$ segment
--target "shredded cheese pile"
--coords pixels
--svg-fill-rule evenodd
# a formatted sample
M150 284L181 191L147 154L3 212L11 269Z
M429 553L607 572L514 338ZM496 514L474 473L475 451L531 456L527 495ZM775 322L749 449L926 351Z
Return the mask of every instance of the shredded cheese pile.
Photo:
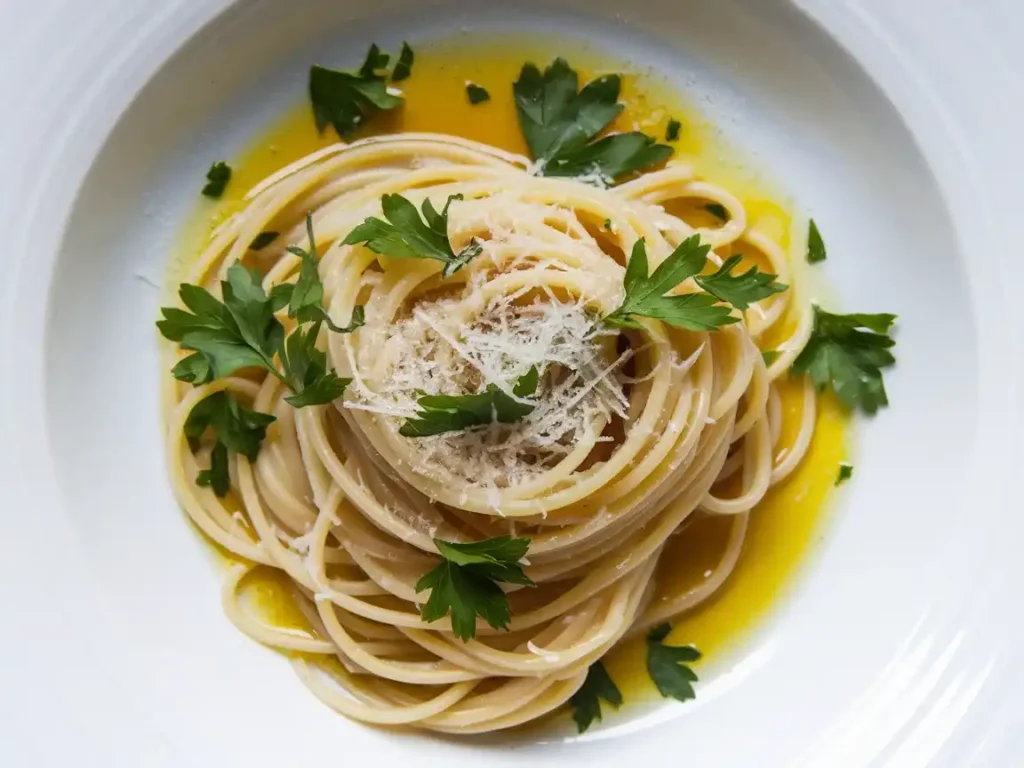
M496 488L511 487L535 477L571 451L585 435L600 439L600 432L615 417L626 419L627 402L621 369L630 352L616 354L614 343L619 334L602 327L581 302L564 301L549 293L529 300L524 291L494 297L470 325L455 321L458 299L444 299L417 304L406 318L392 325L381 346L386 373L377 392L357 386L345 406L390 416L396 429L417 411L416 399L424 395L459 395L479 393L493 383L511 396L515 381L535 366L539 374L538 391L531 399L515 398L536 406L530 415L515 424L494 423L489 426L418 439L418 472L436 476L439 469L477 486Z

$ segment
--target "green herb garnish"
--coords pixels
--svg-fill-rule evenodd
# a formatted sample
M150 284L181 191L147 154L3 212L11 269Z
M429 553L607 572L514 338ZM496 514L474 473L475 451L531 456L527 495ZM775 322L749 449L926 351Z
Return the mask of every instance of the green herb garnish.
M834 485L838 486L852 477L854 467L846 463L840 463L838 473Z
M666 294L688 279L699 274L705 265L710 246L701 244L699 236L693 235L683 243L648 277L648 262L644 240L640 239L635 243L625 272L624 283L626 295L622 305L604 319L612 325L631 328L642 328L635 315L657 319L674 326L691 330L710 331L740 320L731 314L731 308L718 303L718 298L708 293L701 292L670 296Z
M423 219L410 201L398 194L385 194L381 202L383 214L387 221L372 217L368 218L354 229L344 240L345 244L363 243L373 252L393 257L408 258L426 258L441 261L444 265L442 276L448 277L466 264L481 252L482 246L475 240L456 254L453 250L447 235L449 207L453 201L462 200L462 195L451 195L439 215L429 199L425 198L421 206Z
M621 177L667 160L673 151L671 147L655 143L655 138L637 131L610 135L593 141L622 111L623 105L618 103L621 81L619 75L606 75L589 82L578 92L578 77L565 60L558 58L542 73L531 63L524 65L513 87L519 121L539 175L579 178L603 186L609 186Z
M466 91L469 102L474 105L490 100L490 93L483 87L473 83L466 83Z
M726 221L729 219L728 213L724 206L718 203L712 203L704 205L704 210L721 220Z
M203 288L186 283L180 286L179 295L186 309L162 307L163 318L156 324L164 337L195 353L182 360L171 370L175 377L197 385L228 376L243 368L256 367L274 371L273 358L284 339L283 327L273 316L273 309L262 288L260 275L236 263L229 268L226 281L221 282L223 301L217 299Z
M897 316L890 314L860 314L838 315L814 307L814 327L809 341L793 363L792 370L796 373L808 373L819 391L829 384L840 399L850 408L860 408L868 413L875 413L879 407L888 405L881 369L891 366L896 362L890 350L896 343L888 333Z
M666 133L666 141L673 142L679 139L681 127L681 122L675 119L670 119L667 126Z
M217 496L222 497L227 494L230 484L228 469L228 449L255 461L266 433L267 426L275 420L274 416L249 409L238 401L231 393L222 390L207 396L193 407L184 425L184 434L191 441L198 440L207 429L212 429L217 436L211 457L211 468L199 471L196 480L197 485L210 487Z
M779 352L775 350L766 350L761 352L764 363L766 367L770 367L779 356Z
M399 57L390 77L393 82L398 82L407 79L411 74L411 68L414 61L414 53L407 42L403 42Z
M755 265L742 274L734 275L730 272L743 260L741 255L733 255L726 260L715 274L705 276L699 275L695 277L695 282L706 291L711 294L741 310L745 310L751 304L787 289L787 285L775 282L778 275L760 272Z
M217 198L221 197L232 175L232 168L225 162L219 161L212 164L206 175L207 182L201 191L203 195L212 198Z
M814 219L811 219L809 224L807 262L810 263L817 263L826 260L827 256L825 245Z
M343 395L351 379L339 377L335 372L327 369L326 353L316 348L316 343L320 329L320 321L316 321L304 329L301 325L289 335L280 353L285 380L293 394L283 399L295 408L330 403Z
M502 536L473 543L460 543L433 539L443 560L439 565L419 579L415 586L416 593L431 589L428 601L421 607L421 618L429 623L450 615L453 634L465 642L475 637L477 615L495 629L507 629L511 617L508 599L498 582L534 586L534 582L526 576L519 562L526 554L530 543L528 539Z
M534 410L534 405L523 403L511 397L494 384L489 384L483 393L468 395L429 395L418 398L419 413L416 417L407 419L399 430L399 434L408 437L425 437L494 423L513 423L524 418ZM519 377L512 390L516 398L530 398L536 393L539 377L536 367L532 367L527 373Z
M363 324L364 312L362 306L355 306L349 326L339 327L331 321L322 305L323 291L317 268L311 218L307 216L307 228L311 243L309 252L292 245L288 248L304 260L296 283L276 286L269 297L264 291L260 274L237 263L228 268L227 279L221 283L223 302L201 287L185 283L180 287L179 294L186 309L164 307L157 326L164 337L193 352L171 369L175 378L198 385L227 376L243 368L262 368L278 378L294 392L285 399L296 407L328 403L340 396L349 380L327 371L326 355L315 347L321 324L325 323L335 332L351 332ZM273 314L284 308L301 324L286 340L283 327ZM280 358L284 371L278 371L274 358ZM301 323L311 321L313 325L303 331Z
M595 720L601 721L602 717L600 698L618 708L623 702L622 694L608 674L603 664L599 660L589 667L584 683L568 701L573 708L572 716L577 725L579 734L585 732Z
M279 235L279 233L275 231L263 231L256 236L251 242L249 246L250 250L258 251L263 249L272 243Z
M288 307L288 315L300 322L322 321L335 333L350 333L363 325L365 321L364 309L360 304L354 307L350 323L346 326L338 326L332 321L322 303L323 295L323 286L319 276L317 249L313 228L311 215L307 213L306 226L310 249L306 250L294 245L289 245L287 250L301 259L300 271L295 283L277 285L272 293L272 299Z
M310 67L309 92L318 131L323 132L327 125L332 125L341 137L347 139L379 110L392 110L405 103L402 97L388 93L386 81L381 71L387 66L389 56L381 52L375 44L370 47L363 65L357 72L341 72L318 66Z
M701 654L693 645L681 646L670 646L662 643L671 631L671 624L665 623L653 629L647 634L647 668L649 675L663 697L671 697L683 702L695 698L693 683L698 681L698 677L687 664L700 660Z

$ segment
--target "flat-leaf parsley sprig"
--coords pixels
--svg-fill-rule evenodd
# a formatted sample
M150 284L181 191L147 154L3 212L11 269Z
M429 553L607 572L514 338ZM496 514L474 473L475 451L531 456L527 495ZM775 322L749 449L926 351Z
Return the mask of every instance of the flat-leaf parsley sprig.
M742 261L742 256L737 254L727 258L718 271L711 275L696 275L695 282L704 290L740 310L746 310L752 304L786 290L788 285L777 282L776 274L761 272L755 265L741 274L733 275L732 270Z
M450 195L439 214L428 197L421 204L422 218L413 203L398 194L385 194L381 201L382 211L386 221L375 217L369 217L345 237L344 244L363 244L375 253L398 258L421 258L437 260L444 264L442 275L448 277L461 268L481 252L482 246L475 240L455 254L448 236L448 216L451 202L463 200L462 194Z
M521 401L535 396L540 376L536 367L532 368L517 380L511 397L494 384L489 384L482 393L467 395L432 395L420 397L417 402L419 410L417 416L407 419L399 430L400 434L407 437L425 437L495 423L513 423L524 418L534 411L535 405Z
M230 486L230 476L228 466L228 449L240 454L252 461L256 460L268 426L276 420L275 416L250 409L244 405L230 392L221 390L206 397L193 407L184 424L184 433L190 442L197 441L208 428L216 435L211 455L211 465L209 469L200 470L196 478L197 485L210 487L216 495L222 497L226 495Z
M715 274L704 276L700 274L706 266L710 245L701 243L699 235L695 234L685 240L650 275L645 241L639 238L634 245L624 276L625 298L620 306L605 318L605 322L621 327L642 328L636 316L653 318L677 327L698 331L713 331L724 325L739 322L739 318L733 315L731 307L720 303L724 302L740 309L747 309L750 304L787 289L786 285L776 282L776 275L760 272L755 266L739 276L731 273L740 260L740 256L730 257ZM704 292L666 295L691 277Z
M263 288L261 275L239 263L232 264L221 284L221 300L199 285L181 284L179 294L184 308L163 306L157 326L164 337L191 352L172 368L174 378L198 386L252 367L265 370L283 382L292 391L284 400L296 408L329 403L341 396L350 380L328 369L326 353L316 347L321 328L325 324L334 332L349 333L364 324L364 307L355 306L350 323L343 327L334 324L323 306L323 287L319 276L311 217L306 218L310 249L288 246L302 261L296 283L277 285L268 296ZM227 492L227 449L254 459L272 416L248 409L229 393L217 393L196 404L186 424L186 434L193 442L210 427L218 437L212 452L210 469L200 471L196 482L211 487L220 497ZM274 315L285 308L297 327L286 337L285 327ZM247 440L234 439L243 434Z
M681 646L665 645L664 641L672 630L671 624L665 623L650 630L647 636L647 668L649 675L663 697L669 697L684 701L695 698L693 683L698 682L698 677L688 665L699 660L702 655L693 645Z
M360 69L354 72L338 71L315 65L310 68L309 79L309 93L317 129L322 132L331 124L342 138L347 139L378 112L396 109L405 102L401 96L389 92L383 71L391 58L374 43L370 48ZM405 43L392 79L399 80L409 76L414 53Z
M573 709L572 717L576 724L579 733L585 732L595 720L601 721L602 717L601 704L599 700L603 699L617 709L623 702L623 697L621 692L609 675L601 660L589 666L585 682L570 699L569 703Z
M895 358L891 351L896 342L889 333L897 316L891 314L834 314L814 306L814 324L810 339L792 364L792 372L807 373L818 390L830 386L845 405L873 414L881 407L889 405L881 370L894 364Z
M622 79L615 74L598 77L578 91L578 75L564 59L558 58L542 72L532 63L524 64L513 88L519 122L539 175L577 178L602 186L609 186L623 176L646 169L668 159L673 153L672 147L656 143L653 137L637 131L597 137L622 111L623 105L618 102Z
M688 279L699 276L706 264L710 246L701 242L697 234L684 240L650 275L645 241L639 238L634 245L624 276L625 298L620 306L605 318L605 322L617 326L631 328L642 328L636 316L653 318L677 327L699 331L713 331L724 325L740 322L733 314L730 307L719 303L720 297L710 292L697 292L675 295L666 295ZM728 270L724 264L722 270L707 279L718 292L731 294L735 298L743 298L755 295L749 288L736 286L735 281L749 281L750 272L736 279L728 275Z
M525 574L520 562L529 549L529 539L506 536L500 536L473 543L462 543L433 539L442 560L439 565L420 578L415 587L416 593L430 589L429 599L421 608L421 618L429 623L449 615L453 634L464 641L475 638L477 616L496 629L508 629L511 614L508 598L498 583L534 586L534 582Z

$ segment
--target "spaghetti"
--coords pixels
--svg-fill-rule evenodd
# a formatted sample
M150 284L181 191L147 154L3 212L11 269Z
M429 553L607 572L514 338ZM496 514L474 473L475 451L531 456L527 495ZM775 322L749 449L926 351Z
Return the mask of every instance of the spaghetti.
M237 261L260 269L266 289L295 279L301 260L284 246L310 247L302 220L311 210L328 313L339 326L348 323L357 305L365 306L365 325L351 334L323 334L320 342L337 374L352 379L343 397L330 405L294 409L283 400L288 391L274 375L238 374L195 387L174 381L167 402L170 469L177 494L189 516L207 536L245 562L234 566L224 588L225 611L240 630L261 643L290 652L301 680L328 706L360 721L457 733L499 730L536 719L562 705L583 683L589 666L622 640L702 603L723 585L738 559L751 509L798 466L814 432L815 392L805 383L800 434L790 450L776 457L783 415L774 381L788 369L812 331L811 309L797 286L751 305L738 324L699 333L644 319L640 330L609 329L598 321L622 302L625 255L643 237L653 268L694 232L712 248L712 263L743 247L763 254L780 280L793 286L790 266L780 246L748 227L743 205L725 189L694 178L687 166L674 164L608 190L573 180L535 177L527 159L474 142L443 135L403 133L327 147L268 177L248 193L244 209L220 226L187 278L211 289ZM537 588L508 588L512 617L508 632L479 623L473 640L454 637L448 618L428 623L421 619L416 581L437 563L435 539L462 542L509 534L530 539L525 569ZM384 194L401 194L417 205L429 198L438 210L452 194L447 232L455 249L477 241L482 253L448 278L436 261L389 258L343 239L368 216L379 215ZM275 419L256 461L231 454L231 493L222 499L193 480L209 460L209 447L187 441L182 429L194 405L223 388ZM416 439L398 433L422 394L455 394L503 385L532 369L540 371L535 410L522 421ZM669 536L684 535L696 515L730 516L730 537L719 564L699 586L671 600L652 601L653 573ZM285 573L314 632L308 635L267 626L247 611L239 589L248 571L265 565ZM728 213L720 227L695 229L664 208L680 200L707 201ZM768 365L757 341L782 327L794 329ZM274 229L283 235L259 252L248 246L262 231Z

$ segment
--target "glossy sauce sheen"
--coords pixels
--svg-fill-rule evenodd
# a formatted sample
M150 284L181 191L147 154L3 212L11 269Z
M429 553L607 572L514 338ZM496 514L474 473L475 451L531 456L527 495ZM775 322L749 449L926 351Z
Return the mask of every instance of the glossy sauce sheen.
M613 72L623 75L622 102L627 106L614 125L615 130L641 130L663 141L670 118L683 123L674 159L690 163L698 176L724 186L740 198L753 225L789 249L793 219L788 206L699 115L666 84L623 62L614 62L577 47L500 44L483 46L450 45L417 48L411 77L399 84L406 100L404 108L375 116L369 125L373 133L420 131L454 134L526 155L526 146L518 126L511 88L525 60L543 66L560 54L579 72L581 85L595 75ZM696 671L704 676L736 659L728 653L781 596L787 583L819 532L822 517L846 451L846 417L832 396L819 397L815 437L802 464L785 483L773 489L752 513L746 541L735 571L714 598L674 621L670 644L694 644L705 654ZM332 127L318 135L308 103L304 100L232 162L234 175L221 201L204 204L187 236L186 253L196 253L211 229L242 205L245 192L269 174L311 152L338 141ZM728 519L702 518L668 543L657 573L657 600L688 591L714 567L725 547ZM291 598L290 587L269 568L259 568L248 578L244 591L263 621L307 634L308 625ZM657 695L645 669L644 638L637 638L612 651L604 662L628 701ZM799 385L784 380L780 387L783 400L784 423L779 450L786 450L797 434L802 405ZM695 224L710 224L699 205L668 209ZM465 87L470 81L489 90L490 100L474 106L469 103ZM306 84L296 84L296 93L303 92Z

